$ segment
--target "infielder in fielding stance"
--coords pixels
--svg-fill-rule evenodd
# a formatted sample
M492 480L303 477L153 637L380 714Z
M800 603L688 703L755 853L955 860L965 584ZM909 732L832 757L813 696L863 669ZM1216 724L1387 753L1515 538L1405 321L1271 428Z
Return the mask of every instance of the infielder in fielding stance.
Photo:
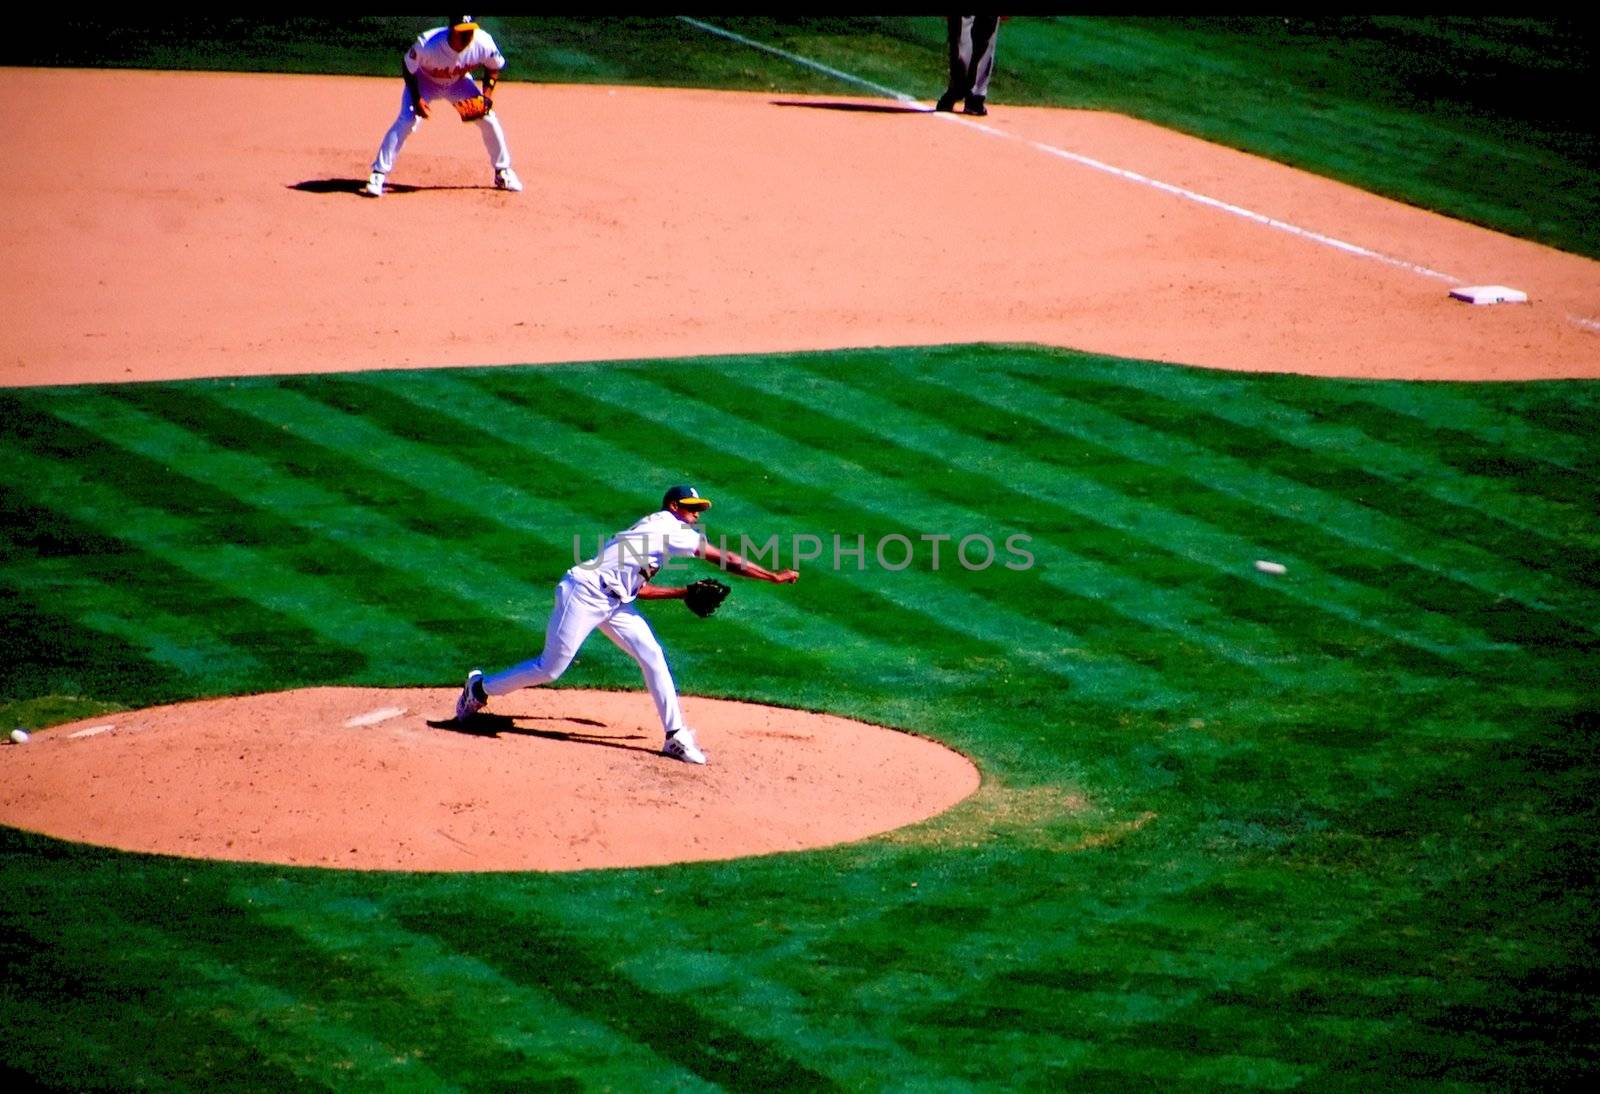
M712 546L695 526L711 503L690 486L674 486L665 493L661 508L608 540L595 558L571 567L557 586L543 651L539 657L487 677L478 669L471 670L456 705L456 720L462 723L488 704L490 697L552 682L563 674L590 633L597 628L638 662L666 733L662 754L699 765L707 760L684 721L672 675L662 649L634 600L693 599L692 588L652 585L651 580L669 559L697 557L738 575L780 584L794 583L799 575L794 569L772 572L736 554Z
M493 167L495 188L518 192L524 188L512 168L511 157L500 121L493 111L493 92L506 61L489 32L481 30L472 15L455 15L448 26L432 29L419 36L403 59L402 72L405 83L399 113L383 139L371 167L371 176L361 192L369 197L380 197L403 144L430 116L429 102L442 99L454 104L467 104L482 97L481 115L472 110L470 119L479 129ZM485 72L481 90L468 73L481 65Z

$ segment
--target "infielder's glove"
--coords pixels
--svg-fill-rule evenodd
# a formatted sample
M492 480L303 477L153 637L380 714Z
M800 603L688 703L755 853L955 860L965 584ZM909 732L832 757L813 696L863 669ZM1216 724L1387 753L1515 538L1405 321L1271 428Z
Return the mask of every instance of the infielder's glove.
M720 581L712 579L701 579L690 584L685 589L684 600L687 607L699 617L707 617L714 613L731 592L731 587Z
M454 106L464 122L471 122L482 119L492 110L492 102L481 94L472 98L453 102Z

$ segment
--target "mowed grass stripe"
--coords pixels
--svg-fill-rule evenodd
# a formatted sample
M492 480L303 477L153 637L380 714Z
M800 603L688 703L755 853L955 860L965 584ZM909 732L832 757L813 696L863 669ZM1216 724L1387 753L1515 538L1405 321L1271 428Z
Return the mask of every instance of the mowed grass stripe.
M1377 420L1390 423L1385 439L1406 449L1421 447L1448 466L1456 466L1443 456L1458 445L1481 456L1510 456L1543 465L1551 473L1584 475L1594 446L1586 426L1589 408L1600 394L1592 381L1528 381L1508 384L1492 383L1356 380L1220 371L1066 351L1041 352L1035 347L977 345L933 349L946 361L965 355L1032 378L1057 378L1068 372L1107 383L1196 400L1216 407L1236 398L1264 407L1276 402L1300 408L1315 421L1363 423L1360 408L1382 409ZM1442 429L1453 440L1443 446L1434 444ZM1557 425L1543 426L1541 420L1559 421Z
M161 925L128 917L119 925L121 949L160 955L173 985L163 1002L200 1017L253 1051L271 1068L290 1073L307 1085L336 1085L352 1073L381 1084L409 1084L429 1090L453 1090L418 1057L389 1038L390 1030L369 1030L341 1017L343 1010L324 997L309 996L299 987L274 982L268 977L284 977L282 967L261 968L249 955L257 951L265 963L276 950L257 938L259 949L222 947L194 940L181 917ZM336 978L327 974L323 979L303 981L324 988ZM329 1061L343 1061L346 1075ZM140 1085L151 1078L141 1074Z
M1375 445L1359 434L1331 439L1326 428L1306 427L1305 416L1288 403L1249 398L1203 401L1176 400L1142 387L1109 385L1078 377L1030 377L1026 380L1078 405L1091 401L1111 407L1117 417L1160 432L1180 425L1217 458L1194 466L1216 468L1215 482L1232 484L1229 490L1271 500L1267 492L1276 490L1287 513L1311 512L1311 498L1335 493L1360 501L1318 507L1319 525L1364 546L1387 540L1397 545L1388 551L1418 567L1444 573L1459 587L1443 591L1448 601L1473 590L1516 599L1536 610L1553 610L1568 592L1569 582L1593 583L1600 560L1569 537L1548 538L1541 532L1511 526L1476 509L1430 496L1380 473ZM1313 495L1300 498L1283 480L1297 483ZM1282 424L1287 418L1301 418L1302 429L1293 432ZM1435 467L1455 483L1463 481L1458 472ZM1277 424L1265 429L1246 417ZM1515 509L1521 502L1512 497L1507 508Z
M535 437L546 472L589 489L588 496L616 501L619 524L655 505L653 484L676 482L684 468L649 462L652 453L626 454L615 445L533 409L533 397L488 396L481 389L445 372L390 387L388 394L407 401L417 411L430 408L462 429L475 429L507 443ZM744 593L741 587L722 615L732 616L735 628L769 649L781 651L790 673L799 665L829 676L880 682L907 673L907 652L852 628L847 621L816 610L786 590ZM705 519L714 543L718 537L712 521L732 504L742 516L766 527L780 527L778 517L747 496L718 492L718 509ZM954 683L965 677L933 665L931 648L927 668L914 670L914 677L925 686ZM759 596L759 614L746 623L736 615L738 603L747 596ZM696 567L680 574L663 574L663 582L685 581L698 576L714 576L713 570ZM826 660L813 651L827 651ZM729 546L738 550L737 537Z
M533 554L547 560L542 566L547 582L529 602L547 615L554 587L572 563L595 552L602 540L659 504L658 477L649 477L630 463L608 480L597 478L575 460L564 467L552 444L526 421L512 421L502 433L488 430L470 420L457 419L425 399L419 403L407 394L420 391L439 396L441 390L429 376L418 376L401 385L381 377L307 385L306 396L337 412L361 410L365 425L388 431L390 451L410 453L431 442L434 452L449 444L450 437L469 432L494 463L470 471L471 480L485 479L517 485L554 524L537 530L523 526L516 543L503 546L513 557L529 556L529 536L546 549ZM732 609L720 613L716 624L718 641L732 640L742 649L772 644L760 634L761 620ZM808 671L825 674L829 666L813 646L801 645L786 653L787 672ZM668 650L674 670L693 670L710 655L696 647L680 643ZM584 507L582 513L551 505L545 483L557 484ZM451 380L443 378L444 390L491 416L496 410L466 387L450 391ZM715 573L701 563L683 562L682 571L663 574L663 584ZM542 614L537 638L514 654L517 661L536 655L543 644ZM594 467L616 466L623 452L604 448L603 443ZM474 530L480 522L475 516L463 525L472 535L463 550L482 550ZM610 504L611 516L596 519L593 514ZM419 487L436 489L438 483L419 479ZM469 483L468 472L460 473L457 482ZM503 635L495 639L504 648Z
M1295 552L1244 537L1173 509L1151 503L1135 506L1125 497L1113 496L1095 484L1080 482L1081 490L1094 501L1097 513L1127 512L1126 523L1147 538L1165 543L1186 556L1213 566L1238 566L1253 558L1270 557L1287 565L1298 577L1273 583L1284 595L1334 615L1359 622L1391 638L1444 656L1506 648L1477 630L1439 613L1409 612L1397 619L1392 598L1381 590L1342 579L1333 570ZM1061 399L1039 388L992 373L985 373L982 384L965 383L961 378L930 371L925 378L970 401L981 403L994 411L1021 416L1074 439L1074 443L1098 447L1149 468L1156 484L1174 474L1188 486L1210 487L1179 472L1192 446L1148 431L1133 441L1118 436L1119 421L1086 404ZM1277 521L1271 503L1249 506L1254 525L1269 525ZM1343 500L1325 493L1314 501L1343 510ZM1192 458L1201 459L1202 450L1192 449Z
M939 944L909 937L893 961L879 961L882 951L870 944L855 953L848 946L817 948L842 927L881 923L887 913L901 913L923 925L945 923L944 937L962 934L966 919L926 900L926 894L889 880L898 870L873 854L873 868L855 858L855 848L770 859L777 870L750 872L733 863L672 868L642 875L652 897L692 894L697 907L739 906L742 922L761 924L755 931L731 934L717 916L684 916L668 900L639 899L638 880L595 875L541 888L537 904L515 889L498 887L485 907L503 921L523 920L532 907L543 922L558 923L565 942L588 953L606 953L611 972L666 997L682 997L850 1089L875 1089L884 1076L917 1073L936 1085L952 1073L948 1061L916 1053L907 1040L906 1008L925 1005L927 990L950 991L925 955L945 952ZM925 884L946 873L967 880L974 873L954 848L926 857ZM865 1000L886 1019L867 1028L856 1020L857 1003ZM871 970L861 980L852 975L862 963ZM840 998L853 1001L843 1009L834 1003Z
M1291 635L1302 647L1320 652L1333 662L1382 656L1413 676L1451 677L1463 672L1463 663L1449 656L1452 647L1385 626L1370 618L1371 613L1298 591L1293 585L1255 573L1249 562L1265 553L1258 542L1245 541L1142 498L1146 495L1171 498L1174 487L1161 485L1172 476L1163 470L1135 463L1101 447L1081 442L1065 445L1051 425L1031 419L998 417L988 413L990 438L1010 462L1028 458L1052 470L1036 486L1077 515L1079 540L1089 545L1110 531L1140 545L1122 564L1141 567L1142 576L1202 593L1226 606L1227 613ZM953 399L945 386L911 381L883 383L880 395L914 412L924 414L957 429L967 428L975 416L966 398ZM1320 609L1314 625L1307 625L1306 608Z
M613 949L592 950L552 924L541 923L522 904L509 916L529 944L511 949L502 944L509 914L478 901L451 903L444 913L449 920L452 949L489 966L518 983L536 987L572 1009L606 1025L632 1041L645 1046L667 1062L713 1084L748 1090L795 1089L825 1089L835 1085L800 1058L746 1033L717 1014L698 1008L692 996L654 991L617 971ZM437 919L416 912L397 915L398 923L411 931L426 931Z
M104 701L123 702L153 690L182 689L188 682L174 662L187 663L201 651L195 643L159 634L153 641L132 628L128 613L110 614L97 609L84 618L69 614L76 605L63 604L46 590L33 597L38 590L26 585L11 587L6 580L0 590L11 589L0 600L0 648L7 649L7 657L0 665L0 697L42 697L54 695L89 695ZM129 689L130 677L138 686Z
M194 499L166 488L166 468L108 445L101 437L36 409L17 398L0 394L0 411L19 438L10 467L11 483L18 496L33 498L32 508L51 514L50 527L63 535L62 548L87 543L118 545L101 552L102 583L116 584L176 615L205 620L191 624L197 632L220 635L225 643L265 662L277 677L299 677L309 671L316 680L356 669L364 661L359 651L342 645L309 626L217 578L222 571L214 556L226 526L221 499ZM209 560L192 558L194 543L213 553ZM161 504L172 500L183 508L181 516ZM51 400L57 406L70 401L70 396ZM235 663L237 653L223 659Z
M1440 504L1454 530L1465 521L1480 548L1503 552L1538 571L1556 573L1564 580L1593 580L1593 553L1600 550L1600 525L1593 519L1597 508L1554 501L1527 489L1525 478L1477 474L1446 459L1436 450L1440 428L1457 424L1451 416L1461 399L1439 385L1356 384L1333 381L1290 383L1283 379L1223 377L1173 366L1157 380L1093 359L1071 361L1072 382L1114 386L1169 406L1174 413L1201 413L1254 431L1276 443L1257 446L1262 460L1270 459L1281 444L1345 470L1373 476L1409 507L1426 508L1429 499ZM1397 386L1424 389L1406 400L1420 415L1410 419L1363 395ZM1018 357L1000 367L1035 381L1063 382L1056 373L1046 372ZM1574 545L1588 548L1570 566L1562 566ZM1427 406L1436 406L1436 416L1421 415ZM1481 455L1490 459L1494 450L1479 446Z
M837 568L828 550L811 570L834 568L844 581L869 582L901 607L935 613L944 626L961 632L960 641L1005 635L1012 644L1009 656L1071 679L1080 693L1098 701L1160 707L1177 697L1171 686L1146 675L1109 643L1096 643L1084 623L1094 612L1082 604L1038 595L1034 575L995 566L981 574L959 564L952 548L970 530L996 529L992 516L959 506L946 505L918 492L908 482L891 481L869 467L792 440L776 430L742 421L734 408L699 402L690 414L698 419L692 426L720 439L734 437L734 451L761 451L764 458L749 470L752 476L787 480L823 501L800 523L821 522L824 529L840 531L848 544L863 536L869 544L882 531L902 532L915 542L919 528L951 529L940 569L918 567L850 578L851 562ZM648 388L629 405L682 407L695 401L691 386L663 372L652 372L647 384L669 389L664 398ZM1146 664L1180 656L1168 643L1146 650ZM675 414L657 418L658 427L680 417Z
M252 1029L237 1037L229 1026L235 1014L249 1009L223 991L214 996L196 979L182 976L162 946L166 935L140 925L127 930L117 910L130 898L124 890L99 886L93 868L87 877L74 871L71 883L38 883L41 872L7 874L21 883L8 894L0 954L6 959L7 988L0 991L0 1019L7 1025L6 1066L32 1072L19 1088L39 1090L236 1089L244 1085L281 1089L307 1085L304 1073L263 1053L261 1032ZM26 839L32 857L59 856L54 846L6 827L0 830L10 860L20 857L15 844ZM146 892L130 899L165 903ZM122 858L123 877L138 870ZM306 1041L295 1061L304 1062Z
M923 612L882 596L875 587L844 574L834 574L825 566L808 567L803 589L792 590L796 609L835 617L868 640L880 642L879 659L888 648L890 672L920 690L938 680L925 678L923 665L940 665L960 678L945 677L946 683L985 681L1013 659L1010 647L998 641L983 641L949 627ZM768 481L768 471L744 456L685 434L673 438L669 449L662 446L658 423L621 407L600 401L570 388L557 398L530 393L522 381L504 372L473 376L485 397L519 404L531 413L549 416L580 436L598 420L609 421L608 444L624 447L640 460L653 460L668 449L681 461L674 477L710 483L742 484ZM748 526L729 530L729 548L740 549L740 534L749 534L759 545L777 528L787 533L814 526L815 502L791 503L792 488L761 492L761 504L719 486L715 488L723 504L717 515L726 521L748 521ZM1119 709L1113 696L1098 712L1110 715ZM1073 703L1086 708L1094 703L1080 694ZM839 662L829 657L825 670L839 672ZM843 591L831 598L826 594L835 587Z
M296 391L280 387L211 391L210 397L225 406L313 446L346 454L359 468L401 482L427 498L453 503L474 516L461 529L462 551L472 551L471 541L481 529L515 533L523 553L531 541L557 557L571 558L571 529L601 526L593 513L572 510L547 498L528 496L517 488L472 468L440 450L399 437L358 416L343 412ZM542 630L549 614L550 598L546 596L526 602L499 606L480 604L480 619L491 622L509 618L517 624L518 635ZM516 660L538 655L538 649L518 648ZM498 639L485 633L484 649L492 652Z
M781 374L747 369L719 376L717 382L733 391L744 389L781 407L809 408L814 421L773 416L773 424L797 440L823 441L826 431L840 436L869 437L884 448L886 456L908 461L931 460L949 472L928 485L939 496L983 497L1004 523L1022 526L1026 520L1063 527L1080 515L1055 500L1071 486L1048 466L1023 458L1009 460L1003 477L994 475L995 444L913 412L879 396L864 384L845 384L811 371L798 384L792 371ZM1324 678L1328 668L1302 663L1305 650L1284 644L1282 633L1224 613L1213 604L1138 577L1135 573L1055 543L1037 539L1029 547L1038 557L1041 581L1066 593L1103 604L1106 611L1137 627L1162 632L1191 651L1247 669L1270 681L1300 680L1311 670ZM789 395L803 391L805 403L791 401ZM1121 536L1131 553L1136 544Z
M465 661L513 664L538 655L551 603L551 589L574 560L574 530L599 529L594 535L611 535L616 515L602 516L589 509L573 510L526 488L540 480L515 485L462 462L437 448L388 431L379 414L368 417L349 412L364 409L370 414L379 395L366 392L352 405L352 387L306 382L304 392L280 386L245 393L218 389L212 398L304 441L345 453L358 465L402 482L428 496L452 501L472 516L462 524L462 551L480 550L479 529L498 527L518 534L501 548L507 556L545 558L541 566L549 570L549 588L529 600L480 607L493 623L507 617L518 623L515 629L485 630L476 651ZM585 656L598 660L602 676L586 676L584 682L638 687L638 666L607 641L594 648L585 645ZM680 643L668 649L676 676L690 676L707 655ZM386 425L397 430L457 432L435 422L423 424L412 409ZM470 666L458 658L458 667L446 669L452 676ZM802 653L790 658L791 670L808 656ZM729 620L719 620L725 631L742 627ZM579 536L592 553L595 536ZM585 496L585 507L596 499ZM530 552L530 541L541 549Z
M183 559L184 568L204 567L224 587L303 624L352 650L377 646L396 651L396 669L408 681L426 681L460 657L451 644L443 642L393 613L394 601L370 583L371 564L326 541L307 545L294 528L257 506L214 489L165 460L193 458L198 445L191 436L176 452L163 451L171 436L156 436L138 428L129 412L108 401L89 398L59 401L52 409L55 417L85 429L102 428L125 455L165 468L163 486L171 499L201 499L206 511L228 514L249 525L248 539L241 544L227 543L229 520L224 516L213 529L195 529L184 516L164 510L185 523L186 533L181 542L164 544L168 561ZM130 526L143 524L151 512L132 508L128 513ZM156 458L138 449L145 443L162 455ZM109 425L125 426L131 434L124 437Z
M1600 648L1600 642L1574 613L1546 600L1560 598L1566 586L1489 552L1457 541L1444 528L1420 523L1428 518L1443 524L1435 508L1407 511L1405 521L1382 514L1384 487L1364 474L1342 475L1334 466L1323 467L1329 485L1338 485L1361 502L1346 501L1331 489L1294 485L1295 480L1251 468L1251 464L1209 447L1228 443L1213 432L1208 435L1209 458L1197 455L1185 441L1170 446L1176 451L1165 455L1124 415L1106 415L1091 409L1080 397L1067 401L1067 411L1082 422L1085 435L1127 433L1126 446L1142 445L1154 462L1182 460L1197 483L1203 474L1211 489L1205 492L1174 492L1172 504L1206 520L1244 503L1239 520L1251 519L1280 542L1294 542L1306 556L1318 558L1326 571L1386 592L1389 598L1430 618L1470 622L1498 649L1541 647L1584 658ZM1239 450L1247 454L1275 447L1268 438L1239 440ZM1205 416L1197 412L1184 419L1199 431Z
M874 409L874 428L886 413L892 421L910 415L908 428L895 438L914 445L917 422L941 431L930 455L966 452L967 463L978 470L1003 465L1005 485L996 487L997 494L1012 490L1070 519L1070 537L1079 555L1100 562L1107 597L1133 597L1147 589L1167 606L1169 616L1189 619L1215 634L1218 642L1296 662L1313 653L1323 657L1306 668L1323 684L1347 672L1352 652L1368 652L1378 641L1388 648L1387 654L1417 673L1454 676L1461 668L1433 652L1379 638L1363 620L1346 613L1325 617L1312 629L1303 625L1303 607L1284 601L1281 585L1252 571L1245 545L1203 554L1175 550L1168 538L1151 534L1152 517L1165 520L1163 509L1141 499L1160 495L1170 506L1182 498L1181 480L1169 471L1132 462L1097 446L1092 452L1069 451L1051 428L1035 422L1032 437L1023 437L1017 421L985 416L982 424L943 388L914 381L874 385L852 378L844 382ZM808 383L830 383L834 373L853 377L877 374L869 369L853 369L822 359L802 360ZM1283 647L1281 636L1293 635L1293 646ZM1278 672L1294 673L1293 663Z
M1220 848L1209 855L1170 860L1146 839L1139 857L1154 864L1134 878L1098 882L1067 867L1042 869L1034 884L1050 884L1050 894L1013 886L1006 913L1006 930L1051 943L1030 948L1027 958L1032 971L1006 970L938 1009L928 1022L962 1027L1000 1023L1014 1029L1032 1020L1047 1028L1069 1028L1108 1044L1121 1035L1138 1037L1149 1022L1174 1021L1196 997L1195 988L1245 982L1298 953L1314 952L1381 909L1386 899L1407 899L1432 880L1415 876L1415 864L1403 845L1375 865L1381 877L1353 890L1349 873L1294 864L1294 885L1284 886L1279 855L1259 860L1259 869L1241 873L1239 852ZM1092 993L1110 968L1121 984L1130 952L1152 971L1144 1001L1125 1021L1116 1017L1124 1000L1109 1008L1102 999L1072 1002L1084 989ZM993 945L981 926L966 924L958 946L927 940L927 946L949 953L959 967L994 968ZM1172 830L1159 817L1145 830L1155 838L1183 845L1206 842L1205 831ZM836 947L869 965L875 959L869 938L836 937ZM1041 995L1029 1008L1014 987L1018 976L1067 993ZM955 877L946 884L962 892L984 889L983 880ZM1383 765L1380 782L1391 782L1405 769L1403 760ZM1062 904L1086 900L1085 915L1075 916ZM1226 786L1234 781L1213 775L1203 785ZM1053 969L1087 969L1059 980ZM896 941L913 950L919 942L914 934ZM1078 870L1092 869L1096 858L1077 861ZM923 898L936 900L938 890L928 887ZM1163 983L1168 972L1176 979L1171 989ZM937 912L927 910L929 922L938 922ZM1169 823L1184 826L1181 814ZM993 1000L1006 1000L995 1012Z
M712 436L727 450L748 455L752 480L765 476L789 484L792 491L827 499L827 513L812 513L833 529L853 520L856 528L845 526L851 537L875 524L884 529L936 529L959 537L992 528L979 511L935 502L908 483L897 483L858 463L797 445L773 430L706 403L694 401L636 371L619 369L602 376L570 370L552 370L552 378L563 386L644 416L670 437ZM1087 646L1065 626L1043 622L994 600L997 581L988 598L975 591L983 584L971 574L947 569L941 575L909 568L886 576L876 585L882 596L967 636L1010 645L1014 657L1069 681L1093 697L1110 698L1144 707L1169 706L1178 695L1170 683L1152 671ZM1058 606L1038 603L1040 617L1047 617ZM1019 584L1034 584L1023 574L1012 574Z
M364 650L373 645L400 652L393 670L412 680L428 680L427 669L442 654L429 635L386 614L351 602L344 589L281 563L268 553L233 544L210 543L182 518L129 501L111 488L74 470L29 456L21 460L40 494L59 504L68 515L110 533L123 535L132 545L185 574L200 585L213 586L230 599L248 603L302 631L316 636L315 645L323 647L319 657L314 648L302 650L302 662L326 666L313 680L339 678L367 664ZM284 630L275 620L263 628L269 632ZM213 593L204 599L220 599Z
M1176 929L1162 921L1164 910L1179 909L1236 865L1224 856L1174 872L1162 859L1136 879L1095 879L1096 859L1085 853L1055 864L1038 863L1038 873L1013 888L1003 913L991 908L978 922L964 916L955 939L939 937L938 925L945 910L939 896L993 884L983 878L942 879L922 895L931 906L903 910L902 917L919 916L919 922L906 922L887 947L882 929L832 935L821 952L870 981L877 971L920 952L944 952L956 966L974 971L958 996L930 1003L918 997L905 1000L907 1026L920 1030L947 1028L1025 1031L1032 1035L1070 1034L1098 1045L1137 1036L1152 1024L1183 1013L1216 984L1249 978L1277 963L1297 945L1316 946L1328 936L1313 914L1309 930L1291 921L1269 940L1260 935L1258 920L1235 912L1191 917L1192 929ZM1017 933L1034 941L1025 953L1008 953L1004 940ZM1135 986L1126 978L1130 954L1137 955L1142 972ZM1058 976L1058 970L1085 967L1101 971ZM1074 915L1070 903L1082 903L1082 915ZM1032 915L1039 919L1030 931L1024 921Z
M1141 1037L1132 1037L1130 1046L1100 1047L1090 1055L1091 1064L1073 1068L1070 1082L1077 1089L1134 1089L1164 1082L1184 1087L1238 1087L1269 1090L1286 1090L1302 1085L1317 1069L1271 1059L1234 1053L1211 1056L1185 1053L1143 1046Z
M408 931L374 903L333 894L286 892L280 887L250 886L240 893L264 923L295 937L322 960L359 971L363 982L430 1016L437 1027L471 1030L471 1036L454 1037L447 1050L428 1052L440 1081L457 1080L470 1088L488 1074L504 1085L521 1079L547 1081L580 1076L610 1084L643 1086L664 1080L662 1058L609 1026L603 1016L574 1009L540 984L519 981L480 959L452 947L450 921L441 919L433 932ZM692 1073L668 1071L674 1085L692 1084Z
M1387 519L1338 495L1252 466L1225 453L1142 425L1128 417L1103 410L1080 394L1060 395L1037 383L987 376L982 397L1013 412L1029 406L1037 419L1055 427L1069 422L1074 436L1156 469L1168 469L1180 487L1171 491L1174 505L1208 514L1236 513L1236 523L1248 522L1282 542L1293 542L1304 554L1320 559L1326 572L1339 574L1353 548L1377 556L1379 569L1388 558L1415 568L1442 571L1446 577L1480 591L1494 579L1462 568L1442 550L1418 550L1415 545L1439 541L1431 530ZM1435 627L1448 627L1454 618L1448 604L1436 604L1428 618ZM1456 640L1469 648L1495 645L1495 635L1474 635ZM1497 560L1470 550L1466 562L1492 566ZM1519 569L1506 576L1506 584L1515 587L1518 578L1537 579ZM1186 420L1192 423L1204 418L1203 412L1196 407ZM1397 575L1388 575L1391 590Z
M1280 527L1280 539L1295 540L1306 554L1316 553L1331 572L1386 590L1390 596L1422 611L1469 622L1502 648L1540 649L1551 672L1567 671L1563 666L1592 660L1600 651L1594 616L1600 602L1558 575L1538 570L1546 556L1526 545L1535 538L1494 524L1472 513L1388 484L1336 457L1318 452L1290 453L1270 434L1209 416L1204 410L1138 390L1049 377L1032 383L1068 393L1071 413L1092 421L1095 412L1083 410L1084 396L1099 394L1125 418L1204 433L1206 447L1227 453L1210 462L1190 458L1191 467L1212 467L1217 489L1269 504L1271 490L1282 495L1262 528ZM1173 501L1206 516L1220 507L1213 494L1202 508L1180 493ZM1311 496L1300 499L1273 476L1280 468L1291 481L1300 481ZM1545 554L1564 553L1569 565L1583 570L1582 551L1559 551L1552 540ZM1331 495L1333 487L1352 500L1318 507L1312 498ZM1240 475L1238 467L1259 461L1269 471ZM1224 401L1236 410L1251 403L1248 397ZM1479 536L1461 535L1463 521L1473 525ZM1519 553L1528 559L1527 566L1516 563ZM1396 567L1386 555L1409 564ZM1295 412L1279 407L1279 417Z
M253 420L218 406L199 394L185 393L179 409L164 401L159 409L173 412L177 422L128 407L102 409L121 442L153 458L180 461L189 477L225 492L243 492L240 501L277 516L315 553L359 555L364 583L371 582L396 602L426 605L418 624L452 640L459 652L480 629L481 602L530 602L548 599L549 589L528 583L475 555L445 548L437 538L412 530L370 503L375 479L381 474L327 451L315 462L320 474L306 474L292 457L303 457L306 442L281 435L267 436ZM523 629L525 641L540 642L543 631L511 621L506 626Z
M1595 458L1593 415L1596 398L1594 381L1548 382L1528 385L1531 394L1500 394L1491 400L1478 398L1475 390L1465 385L1372 383L1343 385L1331 393L1331 407L1369 406L1439 433L1439 440L1448 442L1440 456L1469 475L1473 468L1493 468L1497 459L1543 465L1562 486L1546 495L1554 500L1570 498L1576 502L1593 495L1595 484L1588 472ZM1538 482L1553 477L1536 472L1528 477Z
M33 605L29 614L52 619L51 634L33 632L26 646L18 644L14 657L33 656L37 644L61 642L56 633L61 627L78 633L67 642L80 647L94 644L93 633L111 636L148 661L168 667L187 677L245 678L264 665L241 641L236 644L197 626L187 610L177 614L149 593L170 588L167 578L178 579L156 560L123 542L94 532L56 510L34 505L20 505L19 487L6 483L7 507L0 531L0 582L11 587L10 606ZM183 610L193 605L186 599L177 602Z

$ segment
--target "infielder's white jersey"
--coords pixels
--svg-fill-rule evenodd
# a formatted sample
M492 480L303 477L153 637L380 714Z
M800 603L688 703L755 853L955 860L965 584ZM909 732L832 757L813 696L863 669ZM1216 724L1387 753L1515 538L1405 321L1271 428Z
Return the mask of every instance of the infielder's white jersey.
M440 84L447 84L457 80L479 66L497 72L504 68L506 61L490 34L481 28L474 32L472 41L464 51L458 53L449 46L450 27L439 27L423 33L405 56L405 65L410 72Z
M705 541L700 532L667 510L660 510L641 519L632 526L609 539L596 557L573 567L568 573L582 582L596 584L625 603L633 601L642 586L650 580L670 558L696 557Z

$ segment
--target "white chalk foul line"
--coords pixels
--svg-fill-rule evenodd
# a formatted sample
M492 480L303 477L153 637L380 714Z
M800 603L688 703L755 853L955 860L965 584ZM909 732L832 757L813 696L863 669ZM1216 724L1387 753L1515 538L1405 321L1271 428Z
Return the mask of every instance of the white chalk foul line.
M1041 142L1028 142L1038 150L1201 204L1321 244L1358 256L1372 259L1439 280L1460 284L1461 279L1449 274L1403 260L1259 213L1234 204Z
M1377 261L1433 279L1462 284L1462 278L1354 244L1194 191L1042 142L1025 141L1038 151L1200 204L1352 255ZM687 16L678 16L681 20L701 30L771 54L903 103L915 103L920 101L909 94L877 84L802 56ZM1017 140L1022 140L1007 132L962 116L947 114L940 117L959 122L988 135ZM1600 332L1600 321L1568 314L1569 321L1592 331Z
M855 85L866 88L876 93L903 103L914 103L919 101L911 96L877 84L794 53L761 42L688 16L677 16L680 20L700 30L785 59L799 65Z
M1461 283L1459 278L1252 211L1246 208L1043 142L1025 141L1032 147L1047 154L1142 185L1327 246L1361 257L1368 258L1439 280ZM880 85L802 56L687 16L678 16L681 20L703 31L770 54L904 103L915 103L920 101L906 93ZM1007 132L953 113L942 116L947 120L960 122L989 135L1007 139L1022 140Z

